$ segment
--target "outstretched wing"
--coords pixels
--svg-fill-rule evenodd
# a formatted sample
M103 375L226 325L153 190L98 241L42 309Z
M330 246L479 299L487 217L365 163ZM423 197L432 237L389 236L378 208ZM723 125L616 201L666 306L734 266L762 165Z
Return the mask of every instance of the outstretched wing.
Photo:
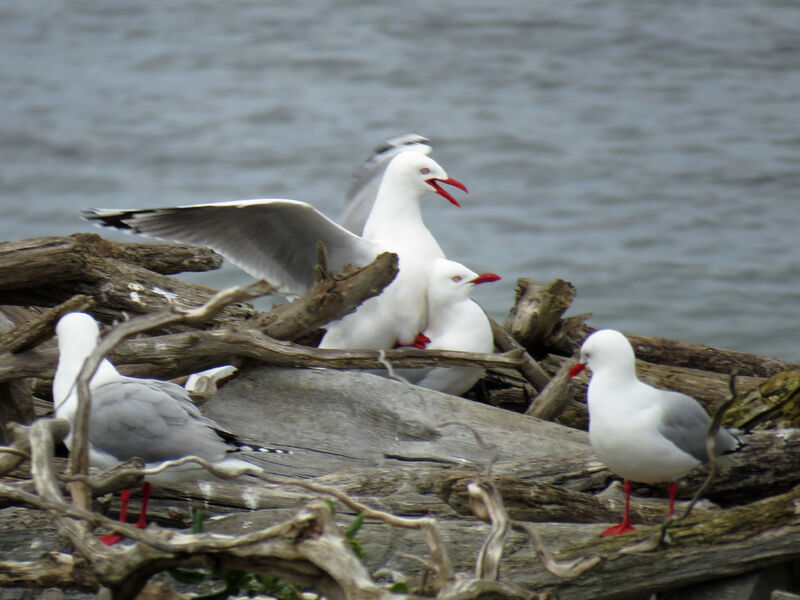
M260 199L241 201L163 208L122 210L106 209L87 209L81 212L85 219L96 224L170 241L177 241L210 247L257 279L264 279L279 287L283 294L301 294L313 283L313 268L317 263L316 243L321 242L326 247L329 269L340 272L347 264L362 266L372 261L379 252L376 246L341 227L306 203L283 199Z

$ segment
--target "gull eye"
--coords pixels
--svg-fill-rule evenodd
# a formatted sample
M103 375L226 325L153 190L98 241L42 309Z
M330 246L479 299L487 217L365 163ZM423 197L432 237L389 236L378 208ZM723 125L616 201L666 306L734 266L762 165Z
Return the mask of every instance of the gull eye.
M420 169L420 173L424 175L426 175L430 173L430 169L427 167L423 167Z
M460 276L455 276L451 278L454 283L457 283L461 281L462 279L462 277Z

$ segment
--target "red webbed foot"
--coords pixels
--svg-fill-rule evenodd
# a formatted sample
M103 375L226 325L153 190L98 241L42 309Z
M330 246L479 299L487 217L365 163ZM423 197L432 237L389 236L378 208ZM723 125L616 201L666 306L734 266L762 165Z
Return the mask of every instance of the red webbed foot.
M427 344L431 342L430 338L422 333L418 333L412 345L417 348L422 349L426 348Z
M108 546L112 546L122 540L122 536L117 534L106 534L98 538L102 543Z
M612 536L620 535L628 532L635 531L636 528L633 526L630 520L626 518L622 522L617 525L612 526L608 528L601 533L601 537Z

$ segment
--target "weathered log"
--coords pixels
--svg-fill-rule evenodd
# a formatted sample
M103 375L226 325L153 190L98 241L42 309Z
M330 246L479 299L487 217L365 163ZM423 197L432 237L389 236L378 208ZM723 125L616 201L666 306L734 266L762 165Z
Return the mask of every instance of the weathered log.
M639 359L652 363L689 368L729 375L735 368L739 375L766 378L783 371L800 368L800 364L778 359L716 348L703 345L665 338L640 336L625 334L634 347L635 353Z
M501 351L522 351L522 363L519 369L522 374L532 385L536 391L542 391L550 380L550 377L515 339L508 331L497 323L493 318L489 319L491 325L495 344Z
M597 539L563 549L558 556L562 559L595 555L601 559L600 565L571 580L561 580L543 572L540 566L531 564L523 552L508 558L504 563L505 575L526 588L540 593L549 592L564 600L585 600L607 598L640 597L656 591L685 586L694 582L739 574L768 565L797 559L800 555L800 522L796 516L800 487L789 492L751 504L708 515L696 516L670 527L668 544L662 548L637 551L637 544L654 539L654 528L647 528L616 538Z
M334 475L319 479L363 498L371 506L407 514L438 514L448 545L454 547L455 568L469 568L486 530L472 519L465 509L464 491L471 473L430 467L422 468L395 463L376 470L362 469L349 475L342 468ZM225 505L245 507L272 507L262 511L232 514L224 520L209 522L211 530L238 533L246 521L248 531L272 525L294 512L307 496L307 492L248 484L209 483L190 484L195 490L192 496L205 499L206 506ZM568 512L595 506L601 519L607 519L614 507L588 495L579 496L563 485L556 486L539 483L527 485L509 475L499 474L496 480L510 515L515 518L538 519L561 513L561 518L572 519ZM605 566L598 574L594 568L578 578L564 581L556 579L542 570L536 558L524 548L524 541L517 535L508 542L515 552L503 560L503 581L523 585L530 590L556 585L562 594L578 594L597 577L604 578ZM368 562L371 568L387 567L408 569L409 574L419 573L419 567L397 558L393 552L409 552L419 548L419 539L414 546L413 536L399 533L388 536L385 527L366 527L359 536L368 550ZM605 548L609 545L596 537L604 525L582 526L571 524L548 537L550 548L564 547L565 543L590 538L593 549L579 554L565 549L563 557L598 555L610 564L621 558L615 549L596 551L594 546ZM758 562L748 562L742 558L738 559L745 567L793 556L790 544L781 536L769 538L775 542L773 551L768 554L755 541L759 535L740 535L746 547L741 556L755 547ZM656 566L660 582L654 589L665 589L687 584L678 572L667 578L665 567ZM712 578L731 571L719 570L721 561L715 561L699 573L696 568L692 573L699 580ZM178 494L165 503L157 498L152 502L157 516L193 488L181 486ZM657 555L659 562L681 561L680 555L669 548ZM614 597L620 586L631 585L617 582L608 594L593 587L597 598ZM516 468L535 470L543 463L539 459L516 463ZM698 514L697 523L715 519L715 512ZM483 417L469 416L467 421L484 423L487 412L496 412L485 408ZM700 546L714 545L707 536L697 539ZM499 463L495 469L506 473L511 463ZM562 476L554 466L550 478L554 481ZM653 522L658 520L658 507L653 509ZM640 538L626 536L629 544ZM797 453L796 449L784 449L784 453ZM645 569L641 561L632 568ZM635 505L642 505L641 499L635 498ZM578 497L586 500L573 505ZM793 512L786 518L797 519Z
M394 278L398 270L398 262L397 255L392 253L382 253L370 264L360 269L355 269L339 275L321 277L309 292L291 303L278 305L257 320L256 327L264 331L273 338L284 340L293 340L351 312L364 300L380 293Z
M81 280L55 284L50 288L53 294L71 295L76 292L92 297L96 303L95 313L109 320L119 318L120 313L144 314L169 309L188 309L201 305L210 299L218 291L213 288L191 284L170 276L158 274L140 266L113 259L102 258L91 262ZM256 313L251 306L244 303L235 303L224 310L220 320L233 320L253 317Z
M24 288L40 285L48 285L55 281L74 279L80 277L86 268L86 258L90 251L86 243L79 238L71 237L54 237L28 239L12 242L0 242L0 290Z
M31 423L35 418L31 388L31 381L24 379L17 379L0 383L0 444L6 444L12 441L6 430L6 425L13 422L24 424Z
M571 389L571 383L568 377L571 362L565 361L553 377L537 397L532 401L525 414L546 420L552 421L557 419L564 411L566 407L574 395Z
M561 318L575 297L575 288L568 282L557 280L544 285L526 278L519 278L517 286L515 304L504 327L539 360L547 351L566 356L574 355L585 338L596 330L583 323L590 315ZM651 363L728 374L735 368L741 376L768 377L782 371L800 368L800 364L778 359L716 348L704 345L665 338L625 334L634 347L637 358Z
M206 247L170 242L149 243L145 242L113 242L97 236L96 248L101 251L102 256L137 265L159 274L168 275L186 272L204 272L218 269L222 266L223 258L211 249ZM73 235L95 236L95 234L75 234Z
M5 254L0 256L0 291L0 302L46 306L57 304L79 293L92 298L96 305L95 314L106 321L120 320L127 313L139 314L174 308L188 308L202 304L214 294L216 290L182 281L150 270L144 264L163 272L174 272L196 268L218 266L218 256L207 250L189 246L166 244L119 244L105 240L94 234L76 234L65 238L45 238L5 244ZM322 278L314 288L301 298L291 303L275 307L274 313L264 317L263 326L275 337L289 340L350 312L364 300L377 294L394 278L397 270L396 254L383 254L371 264L345 273ZM241 304L227 308L218 319L218 323L230 323L259 316L251 307ZM34 268L25 264L30 260Z
M28 239L12 242L0 242L0 290L47 286L55 282L82 278L88 266L96 260L109 258L136 265L164 275L187 271L205 271L219 268L223 259L210 249L189 245L169 243L121 243L105 240L96 234L78 233L64 237L49 237Z
M48 552L43 557L30 560L0 560L0 587L30 587L34 585L41 589L55 587L62 588L83 589L88 591L96 590L100 587L100 583L86 562L79 557L63 552Z
M759 385L740 395L736 403L726 414L726 423L740 428L747 431L754 429L781 428L800 427L800 370L792 370L776 374Z
M53 335L56 322L66 313L76 311L84 311L90 308L94 302L87 296L78 295L73 297L29 321L24 322L11 329L0 334L0 348L2 352L10 352L15 353L29 349L49 338Z
M384 369L379 350L352 350L320 349L277 340L251 329L219 329L208 331L197 331L126 340L110 354L111 360L127 375L141 375L145 373L162 378L172 378L224 364L241 364L244 357L273 365L291 367L325 367L335 369ZM489 355L452 351L434 351L406 348L383 351L384 358L398 368L417 368L433 366L448 366L473 365L501 368L514 368L520 363L516 355ZM27 377L52 378L57 360L56 350L30 351L18 354L0 354L0 382Z
M573 330L580 328L582 324L590 315L581 315L564 320L562 316L574 298L576 290L571 283L558 279L544 286L528 278L519 278L517 284L515 302L505 326L515 339L537 359L541 359L551 350L563 344L562 340L570 335Z
M0 477L1 477L14 470L29 457L30 447L28 436L28 428L22 425L14 424L3 428L5 438L3 442L4 447L2 452L0 452Z
M638 562L618 553L619 545L597 538L599 531L622 511L617 485L605 490L612 476L594 457L582 432L362 373L273 368L243 371L203 408L250 444L279 450L245 455L271 473L291 474L311 482L333 484L369 507L397 514L437 517L440 534L450 548L457 577L433 591L443 600L483 597L529 598L536 593L556 593L563 598L635 596L686 585L683 575L698 581L759 568L796 557L797 498L775 505L756 504L754 509L774 513L774 520L742 528L741 540L735 537L736 519L750 520L750 513L733 513L734 506L798 487L797 457L800 453L800 432L791 429L750 433L739 465L717 477L707 496L727 509L707 507L695 513L696 520L670 527L669 547L642 555ZM172 563L170 544L186 538L153 530L142 532L69 507L70 514L130 536L132 541L156 540L140 557L153 561L153 568L130 574L127 549L104 550L71 518L59 517L62 529L92 566L90 588L101 581L122 596L134 594L152 572L168 564L240 568L294 578L328 590L332 599L344 590L382 597L369 578L331 575L323 567L342 569L297 546L298 539L329 551L340 549L327 514L298 519L296 510L308 501L309 491L247 481L190 483L157 490L151 506L157 522L175 526L174 505L186 514L186 496L205 502L210 511L231 514L208 522L209 531L250 532L263 527L291 527L291 535L258 546L264 560L217 548L212 554ZM138 362L152 376L154 363L162 363L164 372L194 370L210 360L261 360L268 355L280 364L378 367L376 352L341 354L279 343L258 332L229 328L130 340L111 357L117 362ZM551 549L562 548L564 557L578 556L564 545L589 541L580 555L597 554L602 564L571 580L558 579L541 567L523 534L498 535L471 515L469 489L490 468L509 517L526 523L544 519L564 522L540 526ZM424 579L419 563L397 556L397 552L427 556L429 549L419 531L388 529L386 525L370 521L358 536L368 550L369 569L402 569L411 575L412 588ZM726 374L639 363L641 378L695 395L711 409L726 396ZM754 425L777 424L769 401L791 411L796 386L791 375L761 387L767 402L743 415ZM32 351L0 354L0 372L47 376L55 365L55 353L43 346ZM661 521L667 503L664 487L634 486L633 517L637 525ZM502 563L481 563L478 571L491 578L500 568L500 582L464 578L481 550L491 546L496 559L501 545L507 546ZM82 278L94 269L111 269L136 282L135 265L105 255L84 266ZM386 351L393 365L430 364L427 351ZM563 322L544 336L557 352L586 327L576 327L565 337ZM707 560L717 534L725 550L734 553L730 566ZM679 494L683 499L698 487L705 471L699 468L681 481ZM98 289L96 297L110 317L117 310L111 304L123 301L112 294L100 295L98 284L81 279ZM543 364L546 379L571 361L552 354ZM75 570L67 565L56 578L63 584L81 585ZM5 565L13 573L24 572L26 565L0 560L0 583ZM612 571L620 579L643 579L654 573L654 583L608 581ZM337 502L337 512L346 522L358 511ZM581 392L566 395L568 412L579 406ZM442 354L437 365L456 364L465 357ZM514 367L514 359L501 356L484 363ZM27 566L46 577L44 560ZM618 544L628 545L649 531L644 529ZM763 380L742 378L742 389ZM470 427L485 440L477 444ZM0 535L0 553L9 549ZM229 325L247 320L235 315ZM708 564L683 565L689 559ZM63 283L65 293L75 286ZM618 570L622 561L630 570Z

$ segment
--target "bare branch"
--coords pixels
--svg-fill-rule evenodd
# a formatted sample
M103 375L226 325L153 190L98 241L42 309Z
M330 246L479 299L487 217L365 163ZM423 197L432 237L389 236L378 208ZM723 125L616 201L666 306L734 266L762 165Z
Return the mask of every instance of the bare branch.
M559 577L568 578L576 577L599 563L601 559L597 556L592 556L580 557L572 561L566 562L562 562L556 561L546 549L534 527L528 523L514 521L512 525L514 529L526 533L533 548L547 570L551 573Z
M569 379L568 375L571 365L569 361L562 364L555 375L534 399L526 411L525 414L546 420L552 421L559 417L570 401L572 396L569 387Z
M497 489L488 481L481 482L470 482L467 487L474 513L481 519L490 522L491 530L479 552L475 568L475 576L479 579L498 580L500 564L505 543L511 529L510 522Z
M523 346L518 343L508 331L490 317L489 320L491 325L496 346L501 350L507 352L516 352L521 354L521 363L518 368L520 372L529 382L537 392L543 390L551 378L528 353Z

